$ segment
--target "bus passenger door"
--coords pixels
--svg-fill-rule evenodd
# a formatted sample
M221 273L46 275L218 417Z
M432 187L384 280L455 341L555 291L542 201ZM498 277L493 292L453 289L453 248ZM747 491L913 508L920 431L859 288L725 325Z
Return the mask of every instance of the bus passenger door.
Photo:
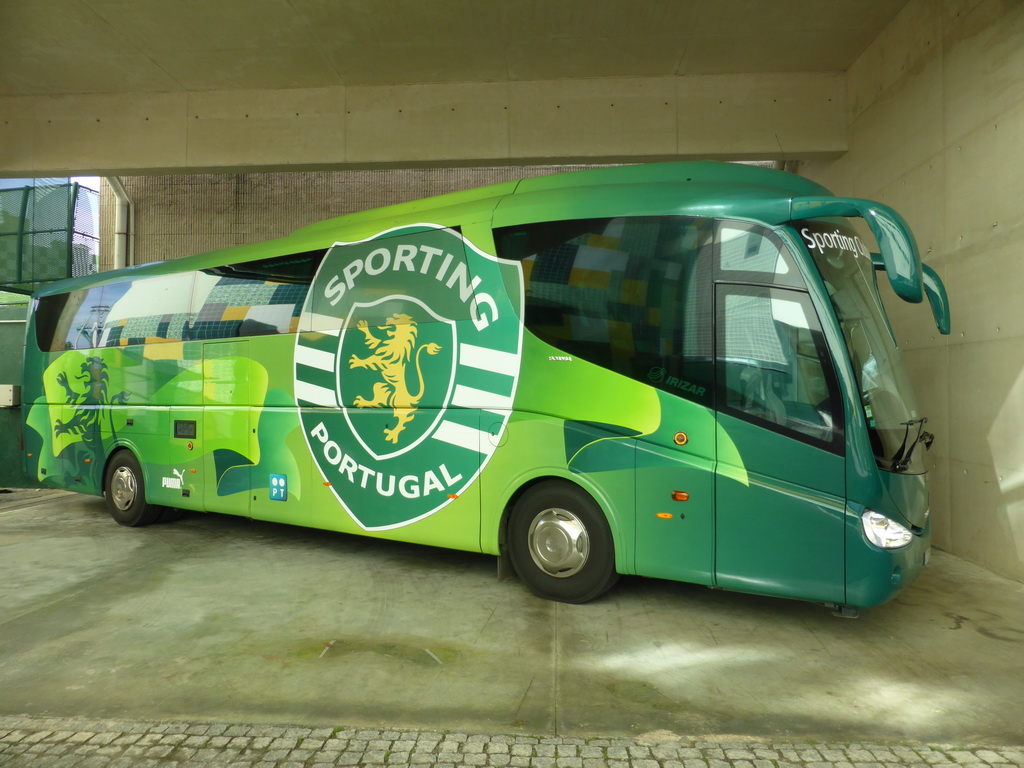
M253 454L256 445L250 397L250 381L253 365L248 356L248 341L223 341L203 344L203 405L202 428L204 508L208 511L247 515L250 509L251 469L257 459Z
M842 405L834 368L809 296L800 290L724 284L717 287L718 466L716 480L716 585L736 590L839 603L845 602L844 526L845 460Z

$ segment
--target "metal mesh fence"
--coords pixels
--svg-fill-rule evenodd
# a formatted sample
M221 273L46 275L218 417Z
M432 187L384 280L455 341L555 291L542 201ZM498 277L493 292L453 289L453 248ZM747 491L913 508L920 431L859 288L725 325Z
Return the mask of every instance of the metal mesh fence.
M0 190L0 282L10 282L16 279L17 262L20 255L20 244L18 236L21 226L25 196L24 190L20 188Z
M91 274L97 270L99 245L99 192L62 180L36 180L24 186L0 190L0 288L20 292L29 292L43 283L67 277Z

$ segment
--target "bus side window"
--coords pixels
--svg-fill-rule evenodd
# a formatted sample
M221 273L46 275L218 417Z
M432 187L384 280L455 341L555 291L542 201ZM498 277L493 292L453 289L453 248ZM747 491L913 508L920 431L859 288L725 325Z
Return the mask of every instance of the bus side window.
M720 285L718 355L720 396L719 409L821 447L841 451L838 389L817 318L807 294L797 291L747 286Z
M38 349L44 352L53 352L62 351L64 347L66 318L70 313L67 308L73 294L78 292L74 292L41 297L35 300L31 312L35 327L36 341Z
M313 277L326 252L321 250L256 260L196 272L188 334L189 339L204 340L292 333L298 331L298 320Z
M134 281L104 286L103 300L105 317L103 330L98 339L100 347L112 347L180 341L184 339L192 280L191 272L173 275L138 279Z
M709 405L713 402L712 318L712 221L693 217L663 216L548 222L504 228L495 232L499 257L522 260L525 286L525 326L537 337L562 351L685 398Z
M60 296L45 297L43 301L55 307L60 304L60 313L54 328L44 331L48 337L49 351L80 350L110 346L108 339L117 326L117 320L111 317L111 309L130 288L131 283L114 283L71 292ZM44 350L47 339L40 338L40 347Z
M743 222L724 220L719 223L717 242L719 277L732 282L752 282L802 288L804 284L793 259L787 248L775 233L759 225Z
M37 346L40 350L46 352L60 352L68 349L68 338L77 311L88 294L88 290L79 290L66 293L40 297L32 313L35 324Z
M40 349L46 351L81 350L183 340L192 280L191 272L108 284L42 298L37 318L45 319L45 326L37 319L37 339Z

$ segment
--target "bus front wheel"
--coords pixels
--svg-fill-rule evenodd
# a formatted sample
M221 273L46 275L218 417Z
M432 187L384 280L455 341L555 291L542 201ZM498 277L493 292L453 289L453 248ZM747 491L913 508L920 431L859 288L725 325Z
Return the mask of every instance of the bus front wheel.
M516 572L533 593L542 598L567 603L584 603L596 598L608 590L618 578L614 565L614 544L608 524L602 511L589 495L579 487L564 481L549 481L528 489L516 503L511 513L508 532L509 554Z
M161 508L146 502L144 480L139 462L130 451L120 450L110 460L105 474L104 493L109 513L118 524L131 527L148 525L160 518Z

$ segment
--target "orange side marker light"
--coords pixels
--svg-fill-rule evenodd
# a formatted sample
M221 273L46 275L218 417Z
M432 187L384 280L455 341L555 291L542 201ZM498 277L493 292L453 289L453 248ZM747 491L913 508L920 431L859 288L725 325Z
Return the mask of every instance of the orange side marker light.
M674 501L684 502L689 500L689 496L688 492L682 491L676 491L672 492L671 496Z

